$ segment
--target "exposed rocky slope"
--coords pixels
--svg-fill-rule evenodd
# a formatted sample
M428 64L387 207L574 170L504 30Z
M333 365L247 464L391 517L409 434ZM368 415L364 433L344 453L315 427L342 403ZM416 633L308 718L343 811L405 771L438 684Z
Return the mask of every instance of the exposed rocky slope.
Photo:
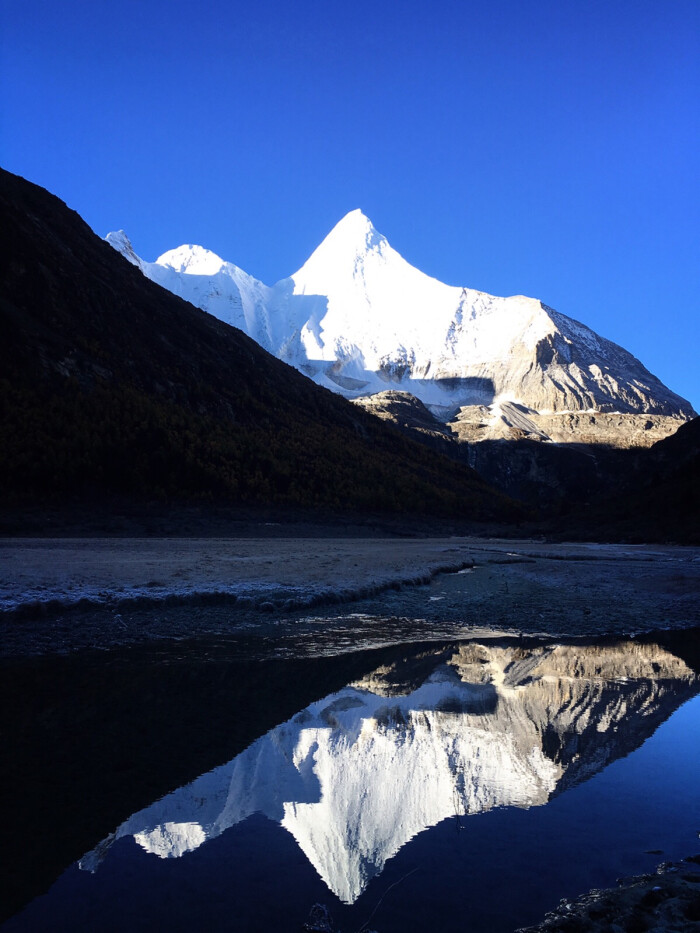
M463 408L449 424L440 423L413 395L389 390L371 397L356 399L355 403L427 445L469 465L504 493L540 508L544 516L566 514L566 533L609 538L630 537L635 540L672 540L689 543L699 541L700 507L697 479L700 474L700 417L681 423L675 433L647 445L625 449L640 426L634 415L627 414L561 415L559 424L570 423L572 439L580 429L581 443L542 443L549 439L542 430L538 435L535 422L545 424L545 416L537 418L513 405L501 406L508 423L501 421L502 431L484 427L490 416L487 409ZM586 419L594 420L609 433L609 443L597 443L594 434L586 434L580 426ZM642 428L648 443L667 429L655 416L649 416Z
M666 435L694 413L690 405L666 387L627 351L537 300L521 296L499 298L472 289L448 286L426 275L406 262L358 209L341 220L298 272L270 288L200 246L181 246L148 263L136 256L124 232L108 235L108 241L151 279L243 330L271 352L295 366L321 384L352 399L394 388L412 393L444 421L463 411L458 421L473 439L536 435L560 441L586 440L623 445L646 443Z
M325 391L265 351L244 334L156 286L126 262L55 196L5 171L0 176L0 200L4 221L4 244L0 255L3 289L0 307L0 494L5 502L101 498L115 494L138 499L196 498L211 501L287 504L297 506L425 512L477 518L518 516L518 510L485 485L470 469L443 459L404 438L334 394Z
M483 406L463 406L447 424L458 439L472 443L495 439L549 441L559 444L572 444L603 445L614 448L647 447L676 431L687 419L683 417L657 414L622 412L585 412L541 413L512 402L500 404L496 412Z
M361 396L353 400L357 405L400 427L410 427L429 437L438 434L450 439L471 444L495 440L553 442L559 445L597 445L613 448L648 447L673 433L688 420L684 417L671 418L661 415L648 415L642 419L638 414L617 412L539 413L513 402L503 402L497 406L475 405L462 407L446 421L438 418L429 411L418 398L408 393L395 390L386 390L370 396Z

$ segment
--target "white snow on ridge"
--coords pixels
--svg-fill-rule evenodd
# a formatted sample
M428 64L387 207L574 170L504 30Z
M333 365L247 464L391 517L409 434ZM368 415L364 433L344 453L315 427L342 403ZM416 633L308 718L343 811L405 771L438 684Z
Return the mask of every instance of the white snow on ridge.
M298 271L270 287L200 246L184 245L163 254L152 264L139 259L123 231L106 237L109 243L154 281L220 319L243 330L267 350L305 373L318 383L351 399L392 388L410 392L435 411L454 410L466 405L491 405L496 396L516 398L533 411L621 411L692 417L692 407L668 389L628 352L536 299L520 296L502 298L472 289L446 285L416 269L400 256L360 210L353 210L338 223Z
M179 273L209 276L215 275L226 267L232 265L227 263L214 253L200 246L189 244L166 252L156 259L156 264L170 268Z
M105 239L113 248L119 252L131 263L137 266L143 270L143 266L146 265L136 254L128 237L124 230L121 230L108 233Z
M154 262L147 262L136 256L130 242L123 231L108 234L107 241L153 281L175 294L223 321L244 331L268 350L272 351L267 308L270 303L270 289L232 263L224 261L214 253L196 245L184 245L164 253Z

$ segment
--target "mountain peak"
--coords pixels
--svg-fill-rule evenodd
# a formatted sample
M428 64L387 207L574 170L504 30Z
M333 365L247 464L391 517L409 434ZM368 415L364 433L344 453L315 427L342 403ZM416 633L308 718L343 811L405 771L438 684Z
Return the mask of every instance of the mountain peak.
M105 239L115 250L123 255L131 263L141 268L141 262L134 250L129 238L124 230L109 232Z
M364 265L369 257L383 256L391 249L386 238L376 230L368 217L359 209L355 209L344 216L332 229L302 267L291 277L295 284L295 293L311 293L317 288L330 287L332 282L346 281L348 276L352 276L359 265Z
M184 244L179 247L166 252L157 258L156 264L172 268L177 272L198 275L213 275L220 271L225 264L223 259L213 252L195 244Z
M348 212L336 225L334 229L343 226L351 226L357 228L370 228L374 229L370 219L359 207L353 210Z
M335 253L361 254L387 243L386 239L377 231L368 217L358 208L346 214L332 229L317 249L316 253L322 250L326 253L330 248Z
M544 417L575 412L659 416L659 430L669 433L694 413L690 405L668 389L625 350L537 300L520 296L501 298L474 290L446 285L416 269L397 252L358 207L341 218L300 269L269 289L203 247L187 245L165 254L155 263L140 263L145 274L223 320L239 326L271 352L305 372L322 385L349 397L370 396L390 388L411 393L441 418L471 406L490 408L489 433L497 424L528 432L541 433L532 420L522 421L518 406ZM646 446L653 438L646 420L633 430ZM609 429L595 421L594 436L608 444ZM123 243L110 242L134 262L126 236ZM547 422L546 436L558 433L562 419ZM484 431L464 427L465 434L483 440Z

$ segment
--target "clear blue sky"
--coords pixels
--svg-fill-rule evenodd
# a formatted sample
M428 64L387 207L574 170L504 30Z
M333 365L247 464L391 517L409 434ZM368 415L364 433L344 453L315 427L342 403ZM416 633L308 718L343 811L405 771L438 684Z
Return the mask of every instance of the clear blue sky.
M81 214L99 235L123 227L146 260L184 242L201 243L269 284L296 270L340 217L359 206L406 259L445 282L506 294L534 295L631 350L666 383L700 408L699 326L700 264L700 2L693 0L534 0L320 2L132 0L106 4L97 0L0 0L1 165L53 191Z

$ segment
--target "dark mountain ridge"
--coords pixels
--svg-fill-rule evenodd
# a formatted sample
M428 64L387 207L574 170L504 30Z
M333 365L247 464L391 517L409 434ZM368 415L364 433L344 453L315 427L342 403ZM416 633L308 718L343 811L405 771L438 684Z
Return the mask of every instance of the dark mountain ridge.
M19 177L0 170L0 200L4 221L0 258L3 287L0 302L0 496L6 505L92 501L104 503L114 496L134 501L190 501L447 516L466 521L517 521L525 511L489 486L467 467L436 454L312 382L266 352L246 335L155 285L93 233L80 217L53 195Z
M647 449L618 452L617 480L601 484L585 511L572 509L568 521L560 523L558 536L618 539L638 542L663 540L695 545L700 544L700 416L680 426L673 435L657 442ZM620 467L628 467L624 473Z
M552 443L525 437L470 441L456 435L432 415L419 400L406 393L391 391L355 402L411 437L459 462L468 464L486 481L501 492L536 509L542 521L540 530L560 538L570 537L635 541L662 540L690 543L700 542L700 416L681 425L675 433L647 447L626 447L594 443Z

